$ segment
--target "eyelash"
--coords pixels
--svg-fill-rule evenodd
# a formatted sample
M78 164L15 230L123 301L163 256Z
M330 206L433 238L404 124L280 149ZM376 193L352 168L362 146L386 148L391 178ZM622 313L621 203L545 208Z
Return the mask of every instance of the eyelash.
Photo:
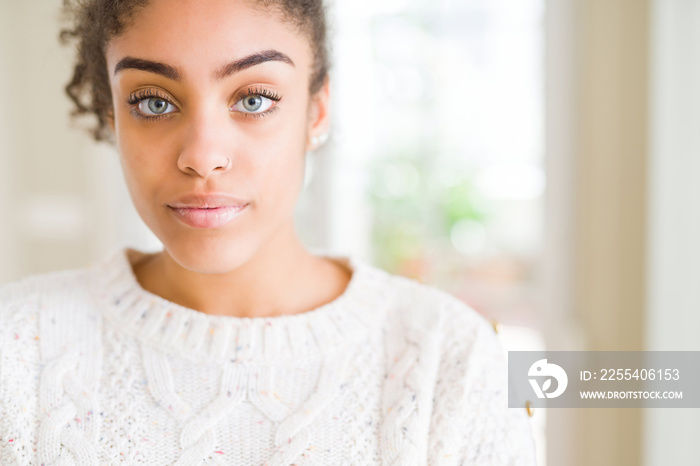
M161 99L176 107L174 103L166 96L158 91L153 89L145 89L132 94L128 97L127 102L131 108L131 113L138 118L149 121L157 121L170 115L175 112L166 113L159 115L145 115L139 112L137 108L140 102L149 98L156 98ZM247 97L256 96L266 97L274 102L280 102L281 96L275 92L264 88L249 88L237 96L234 105ZM245 118L258 118L266 116L277 110L278 106L274 105L269 109L263 112L257 113L235 112L241 114Z

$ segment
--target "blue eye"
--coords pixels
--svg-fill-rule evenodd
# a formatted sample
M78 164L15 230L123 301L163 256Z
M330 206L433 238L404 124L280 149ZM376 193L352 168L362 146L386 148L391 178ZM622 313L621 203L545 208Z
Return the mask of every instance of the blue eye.
M160 115L173 112L175 108L174 106L166 100L158 97L148 97L150 98L145 98L138 103L138 108L140 112L146 115Z
M261 95L254 94L246 96L239 101L234 105L234 109L244 113L261 113L267 110L272 106L273 102L270 98L265 97Z
M171 98L155 89L146 89L130 95L126 102L131 106L131 112L135 117L151 121L167 118L167 114L176 113L180 111ZM251 88L246 91L244 95L239 95L237 102L228 109L244 117L260 117L269 114L278 108L274 105L282 99L276 92L261 88Z

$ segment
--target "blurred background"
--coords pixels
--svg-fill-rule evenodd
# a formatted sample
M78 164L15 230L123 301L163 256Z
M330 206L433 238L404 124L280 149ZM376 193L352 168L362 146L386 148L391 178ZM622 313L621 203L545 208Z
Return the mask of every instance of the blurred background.
M454 294L501 328L499 335L508 350L700 350L700 242L700 182L700 0L333 0L330 5L334 60L333 77L334 120L331 138L322 149L308 156L307 184L297 209L297 226L306 244L314 250L357 255L389 271L419 280ZM160 243L141 222L130 203L114 148L93 142L69 121L70 105L62 90L71 73L72 51L58 44L61 0L0 3L0 284L39 273L94 264L124 245L146 250L160 250ZM700 465L700 409L551 409L537 410L531 418L541 465Z

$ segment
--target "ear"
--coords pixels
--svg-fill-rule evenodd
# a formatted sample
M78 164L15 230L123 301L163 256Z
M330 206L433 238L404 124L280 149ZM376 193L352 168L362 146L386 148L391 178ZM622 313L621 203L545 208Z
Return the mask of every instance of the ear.
M330 82L327 76L322 86L310 99L308 116L306 150L311 151L317 149L320 145L317 141L325 139L329 131L331 122L330 115Z

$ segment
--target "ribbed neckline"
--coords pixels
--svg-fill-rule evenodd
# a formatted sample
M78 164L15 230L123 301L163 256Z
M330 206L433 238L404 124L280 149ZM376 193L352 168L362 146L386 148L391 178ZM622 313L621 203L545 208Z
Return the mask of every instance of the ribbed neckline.
M246 317L214 316L171 302L142 288L135 276L131 264L149 253L122 246L98 266L101 279L100 291L105 301L105 317L119 328L166 353L172 353L191 360L223 361L257 363L271 363L320 357L366 337L371 330L379 328L389 302L392 289L389 285L390 274L363 261L355 256L343 256L324 254L316 254L337 261L352 270L352 277L343 294L331 302L309 311L292 315L269 317Z

